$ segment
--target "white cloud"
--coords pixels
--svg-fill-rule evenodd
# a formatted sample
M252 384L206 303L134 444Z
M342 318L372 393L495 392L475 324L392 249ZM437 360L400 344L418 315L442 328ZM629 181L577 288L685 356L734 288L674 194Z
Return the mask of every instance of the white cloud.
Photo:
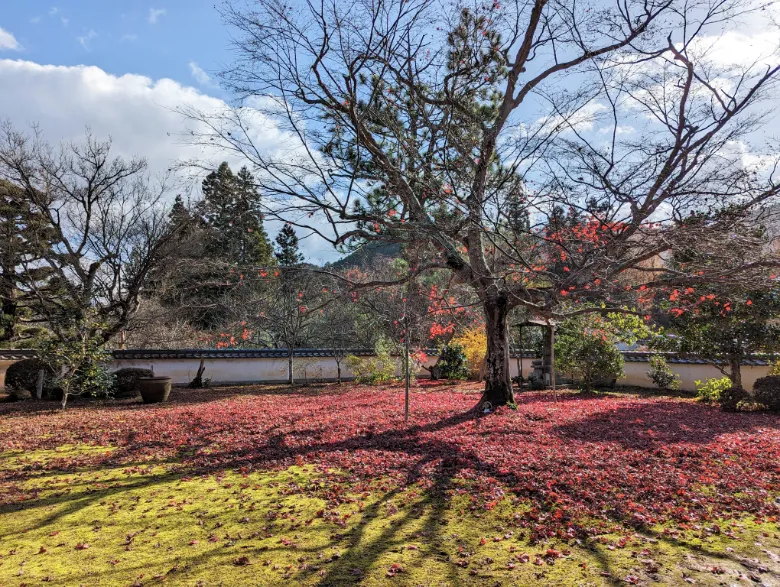
M96 32L92 28L84 35L76 37L78 41L82 46L85 50L90 51L90 47L89 44L92 39L98 36Z
M150 24L157 24L159 17L164 16L168 13L165 8L159 9L154 8L150 8L147 19Z
M21 50L21 46L16 39L13 34L7 31L0 27L0 51L5 50Z
M228 107L224 101L167 78L154 80L144 76L131 74L114 76L95 66L64 66L44 65L22 60L0 59L0 112L20 130L27 129L32 122L38 124L43 135L50 143L81 141L87 125L98 139L112 138L113 152L126 158L137 156L147 157L152 173L164 173L178 161L198 159L215 165L226 159L235 170L245 163L233 155L215 149L211 151L182 141L185 130L198 127L185 119L175 110L185 105L204 112L218 112ZM254 143L269 151L286 148L287 135L260 114L253 117L252 138ZM300 245L312 260L332 260L337 257L329 246L313 238L306 238ZM268 233L273 237L280 227L277 223L268 222Z
M189 66L192 76L199 84L204 85L211 85L211 79L207 72L200 67L199 67L197 63L193 61L189 61Z
M691 49L691 53L698 57L703 57L719 66L750 66L754 64L759 66L770 65L774 66L780 63L780 30L773 28L753 31L749 34L734 30L728 31L718 36L707 36L699 38Z
M563 132L579 131L580 132L593 130L596 122L600 114L607 110L606 106L597 102L589 102L570 111L546 116L540 118L536 120L536 125L548 131Z
M54 18L58 14L63 27L67 27L70 21L70 19L64 16L59 8L55 6L52 6L47 13L50 18ZM36 23L40 22L40 17L36 17L33 19L31 19L31 22Z
M637 131L635 128L629 125L618 125L617 127L611 126L601 128L597 131L601 134L612 134L613 132L617 135L631 134Z

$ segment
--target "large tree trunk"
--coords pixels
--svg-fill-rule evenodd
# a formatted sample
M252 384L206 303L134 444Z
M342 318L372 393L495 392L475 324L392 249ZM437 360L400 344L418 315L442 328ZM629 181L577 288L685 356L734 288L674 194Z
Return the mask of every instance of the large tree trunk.
M488 402L494 407L514 402L514 395L512 387L509 362L510 358L510 349L508 331L508 324L509 306L505 297L500 295L495 298L488 298L484 303L484 308L486 320L487 352L485 363L485 391L479 404Z
M293 386L294 382L294 348L290 347L288 351L288 384Z
M742 389L743 387L741 373L741 362L739 357L732 357L730 360L730 378L732 382L733 387Z

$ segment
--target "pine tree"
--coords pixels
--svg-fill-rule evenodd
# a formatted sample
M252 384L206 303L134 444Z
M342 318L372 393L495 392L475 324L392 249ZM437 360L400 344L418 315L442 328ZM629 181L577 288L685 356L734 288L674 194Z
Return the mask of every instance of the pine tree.
M0 343L17 341L26 336L21 326L24 315L28 313L19 285L20 273L26 271L29 276L33 276L42 283L48 279L51 273L37 262L49 250L51 234L41 216L33 210L23 190L10 183L0 180L0 240L3 244L0 250ZM34 330L26 333L34 335Z
M236 176L224 161L215 172L210 173L202 183L204 199L197 208L210 232L206 253L225 262L246 266L250 265L259 266L269 265L272 261L272 249L262 223L261 198L251 174L244 166Z
M184 203L182 197L179 193L175 198L174 203L168 215L168 222L170 229L180 231L193 223L193 215Z
M296 267L302 264L304 259L303 255L299 250L299 243L298 238L293 228L290 224L285 224L276 237L276 249L275 256L280 266L288 268L292 267Z

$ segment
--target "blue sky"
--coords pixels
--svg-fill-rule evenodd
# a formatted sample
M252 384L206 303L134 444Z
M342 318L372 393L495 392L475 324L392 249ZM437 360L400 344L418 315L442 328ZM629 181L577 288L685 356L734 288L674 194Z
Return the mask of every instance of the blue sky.
M0 27L14 35L21 48L16 57L40 63L69 66L94 65L111 74L136 73L155 79L167 77L185 83L198 83L193 77L191 62L211 74L230 58L228 31L222 24L212 0L162 0L157 2L104 0L64 0L56 2L36 0L0 0ZM210 85L209 94L222 95L216 85Z
M236 169L246 161L223 150L203 148L181 139L191 127L177 109L184 107L211 114L223 111L230 97L219 88L212 75L231 62L230 33L213 5L223 0L0 0L0 116L22 131L35 124L50 143L83 140L87 126L98 139L112 138L114 154L126 157L145 156L153 173L163 174L178 161L199 160L214 169L224 158ZM771 11L758 13L722 35L703 38L709 59L718 64L749 63L766 54L772 60L780 59L780 0ZM267 152L289 149L289 138L271 119L263 118L251 126L254 143ZM337 255L327 243L300 233L303 250L312 262L331 260ZM605 105L592 103L593 109L585 112L582 130L601 133L594 115ZM780 138L780 115L762 127L762 136ZM762 161L742 143L733 146L742 153L746 164L758 164ZM274 235L279 227L269 222L269 233ZM620 130L629 136L636 131L628 126ZM177 185L170 193L171 201L176 192L184 189ZM772 104L778 106L780 98L773 97ZM189 184L197 190L197 180Z
M161 175L177 161L195 159L209 162L215 167L225 158L237 169L243 162L221 151L208 153L181 142L181 135L188 124L176 110L183 105L211 113L225 107L229 98L212 77L231 60L230 36L214 5L222 0L157 0L150 2L107 0L0 0L0 120L7 120L23 131L35 123L49 142L81 141L88 126L98 139L112 139L114 154L129 158L137 155L147 159L151 173ZM311 261L329 261L338 256L330 245L301 234L303 251ZM257 129L256 140L271 149L283 139L276 127L269 123ZM185 187L176 183L169 196L198 187L195 180ZM269 221L268 232L273 236L281 225Z

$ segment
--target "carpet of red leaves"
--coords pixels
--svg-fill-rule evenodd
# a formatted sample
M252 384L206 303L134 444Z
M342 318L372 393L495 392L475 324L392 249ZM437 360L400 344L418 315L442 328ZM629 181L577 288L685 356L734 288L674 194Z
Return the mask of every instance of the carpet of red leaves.
M399 484L419 483L433 491L454 491L470 495L474 508L490 508L506 497L531 507L518 507L517 524L529 529L531 538L570 537L671 522L679 527L715 519L731 519L748 514L765 521L776 521L780 511L780 418L762 413L729 414L684 399L565 395L557 402L547 393L527 393L519 396L517 409L504 408L486 417L469 411L479 398L474 385L455 387L431 387L413 392L412 419L403 422L403 390L329 386L315 393L256 389L234 390L174 391L172 403L153 407L139 404L79 405L62 412L31 405L0 405L0 451L12 449L34 450L79 443L119 447L111 452L90 451L73 460L52 460L40 467L59 470L167 461L194 475L226 468L241 471L276 469L312 463L324 471L334 468L334 484L389 477ZM0 502L32 498L12 491L27 472L18 470L2 472Z

